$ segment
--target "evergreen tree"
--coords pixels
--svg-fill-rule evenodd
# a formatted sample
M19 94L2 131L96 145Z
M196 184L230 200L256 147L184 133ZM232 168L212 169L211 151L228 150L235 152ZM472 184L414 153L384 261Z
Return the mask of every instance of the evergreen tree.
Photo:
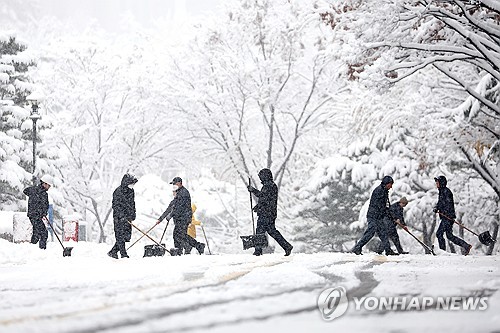
M26 46L16 40L15 36L7 35L0 35L0 116L1 120L0 129L0 209L9 210L17 210L22 208L24 196L22 192L23 186L27 185L31 179L29 170L31 166L31 156L29 146L31 132L27 124L30 112L25 108L26 97L30 92L32 86L27 73L30 66L34 65L33 61L25 55Z

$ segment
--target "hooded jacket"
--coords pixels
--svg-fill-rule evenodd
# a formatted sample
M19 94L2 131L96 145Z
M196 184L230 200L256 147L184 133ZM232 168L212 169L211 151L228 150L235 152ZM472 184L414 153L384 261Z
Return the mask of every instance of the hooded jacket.
M27 216L30 218L41 219L48 214L49 203L48 198L47 190L43 187L41 183L39 185L26 188L23 192L25 195L29 197L28 202L28 209Z
M438 201L436 207L439 212L445 215L450 218L455 219L456 217L454 206L454 202L453 195L451 191L447 186L447 179L443 176L441 176L436 179L439 183L438 192L439 190Z
M381 220L386 217L390 218L389 211L387 205L389 201L388 196L388 189L385 188L386 184L393 183L393 179L389 176L385 176L382 181L380 185L376 187L372 193L370 200L369 207L367 213L367 219Z
M119 187L117 187L113 193L112 206L113 212L113 216L114 220L121 220L125 219L128 221L132 221L136 219L135 197L135 193L133 189L129 188L128 185L134 184L138 181L134 176L129 174L125 174L122 179Z
M255 189L251 192L258 197L258 203L254 209L257 213L258 216L267 218L276 219L277 215L278 187L273 180L273 176L271 170L267 169L262 169L258 174L259 178L262 182L263 186L260 191Z

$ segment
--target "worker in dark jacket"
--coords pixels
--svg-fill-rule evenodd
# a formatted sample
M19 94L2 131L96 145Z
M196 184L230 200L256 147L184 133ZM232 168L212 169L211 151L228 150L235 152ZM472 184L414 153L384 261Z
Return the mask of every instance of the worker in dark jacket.
M397 255L390 247L384 222L384 218L389 218L388 195L389 188L390 190L394 182L391 176L384 176L380 185L376 187L372 193L367 214L367 219L368 225L361 239L359 240L351 251L358 255L362 254L362 248L376 233L382 242L382 247L385 251L386 255Z
M39 249L46 249L46 245L48 236L48 231L42 219L47 217L49 206L48 196L47 192L53 183L52 177L48 175L44 175L40 180L40 184L26 188L23 192L25 195L29 197L28 202L28 210L27 214L33 227L31 242L33 244L39 243Z
M174 198L167 209L158 220L157 223L159 223L165 218L168 220L173 217L174 225L173 237L175 249L171 251L172 255L181 255L184 251L194 247L200 254L204 253L205 244L197 241L186 233L192 218L191 198L188 190L183 186L181 177L176 177L169 183L173 185L176 193Z
M260 191L249 185L247 190L258 198L258 203L253 209L258 214L256 233L259 234L263 234L266 232L275 239L278 244L282 247L285 252L285 256L289 256L293 248L275 227L275 222L277 215L278 187L274 182L271 170L266 168L261 170L258 174L263 186ZM254 255L258 256L262 255L262 248L256 246L255 249Z
M125 242L129 242L131 238L131 227L130 223L136 219L135 194L133 187L138 181L136 177L128 173L122 177L120 186L117 187L113 193L112 206L115 237L116 242L108 254L112 258L119 259L117 254L119 251L122 258L129 258L129 257L126 251Z
M408 203L407 197L402 197L399 201L389 206L390 218L384 219L388 240L393 242L399 254L408 254L408 252L403 250L400 242L398 233L396 228L400 225L407 230L406 224L404 220L404 208ZM381 254L384 250L381 243L378 253Z
M469 244L462 239L454 235L452 230L455 218L456 218L454 206L454 201L452 192L447 186L447 180L445 176L440 176L434 179L439 192L437 206L434 208L434 212L439 214L441 221L436 233L440 249L446 250L446 243L443 235L446 233L447 239L455 244L464 248L464 255L468 255L472 247L473 246Z

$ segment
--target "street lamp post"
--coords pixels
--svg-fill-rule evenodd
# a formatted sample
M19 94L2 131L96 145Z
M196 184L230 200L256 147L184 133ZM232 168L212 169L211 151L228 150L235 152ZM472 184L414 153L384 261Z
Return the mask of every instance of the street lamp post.
M41 116L38 111L39 107L38 105L40 98L33 93L27 97L28 102L31 104L32 109L30 115L30 119L32 120L33 124L33 134L32 138L33 144L33 159L32 180L34 185L36 185L36 148L37 132L37 128L36 124L37 120L41 119Z

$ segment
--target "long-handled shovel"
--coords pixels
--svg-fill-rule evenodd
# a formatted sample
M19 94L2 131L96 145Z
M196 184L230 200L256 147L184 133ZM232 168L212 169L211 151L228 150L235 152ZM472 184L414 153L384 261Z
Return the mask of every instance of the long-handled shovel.
M395 224L396 223L409 234L423 246L425 250L426 250L434 255L436 255L433 250L433 247L430 247L424 243L419 239L411 232L409 231L407 227L397 220L394 220Z
M204 236L208 250L210 255L212 254L210 250L208 239L207 239L205 231L203 225L200 225L203 233L204 235Z
M143 231L132 223L133 222L127 221L128 223L142 234L148 238L156 244L162 248L171 255L173 254L164 246L156 241L151 237L148 235Z
M71 256L71 252L73 248L74 247L64 247L64 244L63 246L62 242L54 229L46 217L43 218L47 221L47 223L52 230L60 244L63 249L63 257L70 256Z
M254 247L258 246L263 248L268 246L267 238L265 234L256 234L255 231L255 226L253 210L253 205L252 194L250 191L250 207L252 219L253 229L253 235L247 236L239 236L242 240L243 244L243 249L245 250ZM249 186L251 186L251 179L249 176Z
M141 235L140 238L139 238L126 249L127 251L137 243L144 237L145 237L145 235ZM150 228L150 229L146 231L146 234L150 234L148 233L158 225L156 224L154 225Z
M440 212L438 212L440 215L453 222L457 224L473 234L478 237L479 241L484 245L488 246L497 241L492 238L488 230L480 234L478 234L468 228L462 224L452 218L447 216L444 214Z

